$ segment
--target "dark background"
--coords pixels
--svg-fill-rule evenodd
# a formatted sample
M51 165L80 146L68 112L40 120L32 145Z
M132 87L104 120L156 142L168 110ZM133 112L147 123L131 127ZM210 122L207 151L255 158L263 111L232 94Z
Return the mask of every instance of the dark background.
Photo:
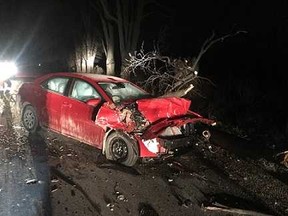
M178 57L189 57L197 55L205 40L209 38L213 32L219 37L239 31L247 32L227 39L209 49L202 61L201 67L209 74L218 73L245 73L249 75L262 74L261 79L271 78L271 70L277 77L283 75L281 68L286 66L285 58L287 53L288 28L287 17L287 1L278 1L274 3L250 1L217 1L210 0L196 1L191 5L184 1L169 1L158 1L164 6L156 6L152 14L143 21L142 40L149 46L159 38L158 32L163 28L167 26L163 40L165 51L170 55ZM33 64L32 57L40 62L46 62L64 59L69 52L75 39L75 34L79 30L80 14L79 10L84 1L52 0L43 1L31 0L24 2L17 0L0 1L0 18L2 58L7 58L11 55L21 62L26 60L29 64Z
M172 6L175 10L174 24L170 36L171 51L177 56L196 56L205 40L210 37L214 30L216 38L243 30L247 33L241 33L226 39L210 48L200 61L200 75L207 77L217 85L207 92L207 84L202 88L202 92L207 96L206 101L199 111L206 111L207 114L212 113L216 118L224 121L226 125L230 124L235 125L244 131L260 142L275 143L280 146L285 146L287 141L287 78L287 44L288 38L287 1L268 2L246 1L224 1L199 1L190 6L175 1ZM211 110L205 110L211 105Z
M202 90L204 98L192 98L195 102L195 109L206 115L211 115L224 122L239 127L249 134L269 134L269 138L276 137L283 143L286 139L287 129L286 98L287 80L286 76L287 70L288 12L287 1L227 1L206 0L196 1L168 1L163 0L157 5L151 6L153 13L143 21L141 40L145 41L146 50L152 49L155 41L160 40L164 54L178 58L191 57L196 56L204 42L214 33L216 38L238 32L243 32L228 38L212 46L200 61L199 75L209 78L215 85L203 84ZM66 60L73 49L74 43L81 30L79 10L85 1L51 0L41 1L35 0L23 1L15 0L5 1L1 0L0 5L0 59L15 59L21 71L62 71L67 70ZM166 30L159 34L159 30Z

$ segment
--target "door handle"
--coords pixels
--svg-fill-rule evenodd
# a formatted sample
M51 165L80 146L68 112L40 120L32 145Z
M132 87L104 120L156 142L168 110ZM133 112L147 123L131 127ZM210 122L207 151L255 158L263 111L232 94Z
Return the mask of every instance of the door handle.
M63 106L66 107L71 108L72 106L72 104L67 102L63 102Z

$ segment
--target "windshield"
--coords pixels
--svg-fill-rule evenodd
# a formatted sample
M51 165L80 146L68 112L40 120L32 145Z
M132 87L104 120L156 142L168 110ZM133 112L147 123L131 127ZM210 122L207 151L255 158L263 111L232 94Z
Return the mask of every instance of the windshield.
M107 82L100 82L102 83L98 83L101 87L106 93L107 95L111 97L114 103L119 103L123 101L140 99L142 98L146 98L150 96L150 94L128 82L117 83Z

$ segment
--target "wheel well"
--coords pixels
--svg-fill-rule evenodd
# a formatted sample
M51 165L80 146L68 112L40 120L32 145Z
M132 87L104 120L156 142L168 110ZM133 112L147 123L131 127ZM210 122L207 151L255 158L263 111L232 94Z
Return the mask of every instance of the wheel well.
M102 148L102 154L105 155L106 153L106 142L108 137L111 133L116 132L116 130L109 128L108 128L104 136Z

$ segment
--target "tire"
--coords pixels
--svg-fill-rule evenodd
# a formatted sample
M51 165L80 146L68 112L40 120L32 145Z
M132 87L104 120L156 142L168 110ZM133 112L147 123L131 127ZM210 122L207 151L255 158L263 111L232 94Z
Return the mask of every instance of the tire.
M136 164L139 158L139 150L136 141L133 140L125 134L120 132L113 132L113 133L109 135L106 141L106 145L105 154L107 159L109 160L116 161L126 166L132 167Z
M37 117L35 109L30 105L26 105L22 113L22 118L21 116L22 123L25 129L31 133L35 133L39 128L39 124L38 117Z

